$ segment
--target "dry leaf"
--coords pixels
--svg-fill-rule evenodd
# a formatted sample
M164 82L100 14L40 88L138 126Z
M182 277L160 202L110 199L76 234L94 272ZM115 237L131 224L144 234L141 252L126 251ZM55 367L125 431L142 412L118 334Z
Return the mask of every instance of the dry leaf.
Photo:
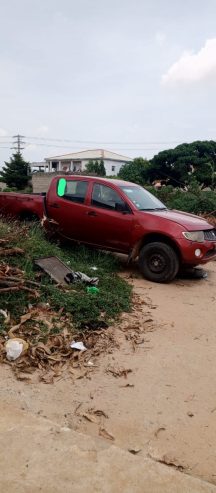
M119 378L117 377L122 377L127 378L128 373L131 373L132 371L132 369L121 369L109 368L106 370L109 374L110 372L114 377Z
M102 416L106 418L107 419L108 419L108 415L102 410L94 410L93 413L98 416Z
M155 432L154 434L157 439L158 435L161 431L165 431L167 429L164 427L159 427Z
M95 416L88 413L83 413L82 416L87 420L90 422L98 424L98 422Z
M138 454L141 450L142 449L138 449L132 448L134 449L128 449L129 452L134 455Z
M116 439L108 432L107 432L105 428L100 428L99 431L99 436L104 437L102 438L108 439L113 441Z
M126 388L130 387L131 388L136 386L133 384L128 383L128 384L120 386L120 388Z

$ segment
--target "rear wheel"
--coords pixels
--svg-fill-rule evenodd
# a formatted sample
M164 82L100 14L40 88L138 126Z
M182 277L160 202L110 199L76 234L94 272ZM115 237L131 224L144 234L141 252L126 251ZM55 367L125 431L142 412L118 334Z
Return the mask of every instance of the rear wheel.
M173 248L165 243L161 242L153 242L148 244L144 245L140 252L139 259L139 267L145 278L151 281L161 283L167 283L172 281L175 277L179 269L179 260L177 255Z

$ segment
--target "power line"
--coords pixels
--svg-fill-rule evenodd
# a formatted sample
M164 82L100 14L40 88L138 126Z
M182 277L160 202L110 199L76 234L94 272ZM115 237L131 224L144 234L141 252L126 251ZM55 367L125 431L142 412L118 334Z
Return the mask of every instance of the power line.
M31 142L26 142L26 147L32 145L36 147L43 147L60 148L67 149L65 148L69 148L71 149L75 147L71 145L69 146L52 144L36 143L38 144ZM133 147L128 148L124 147L125 148L115 148L115 150L157 150L158 148L159 147L149 148L140 147L138 148L131 148ZM76 146L75 148L77 148Z
M106 141L100 140L102 141L86 140L79 140L63 139L55 138L41 137L27 136L26 138L32 139L35 140L59 142L63 142L84 144L95 144L99 145L103 144L108 145L156 145L162 145L177 144L181 142L181 140L175 141L148 141L142 142L132 141L134 142L126 141L127 142L119 141Z

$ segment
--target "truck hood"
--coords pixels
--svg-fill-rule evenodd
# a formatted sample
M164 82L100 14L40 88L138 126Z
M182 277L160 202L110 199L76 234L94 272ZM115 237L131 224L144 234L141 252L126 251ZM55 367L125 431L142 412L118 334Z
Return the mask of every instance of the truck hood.
M174 222L180 225L185 229L189 231L205 230L212 229L213 229L213 226L209 224L206 220L201 218L198 216L189 213L177 211L177 210L157 210L153 211L141 211L145 213L151 214L155 217L156 216L163 219Z

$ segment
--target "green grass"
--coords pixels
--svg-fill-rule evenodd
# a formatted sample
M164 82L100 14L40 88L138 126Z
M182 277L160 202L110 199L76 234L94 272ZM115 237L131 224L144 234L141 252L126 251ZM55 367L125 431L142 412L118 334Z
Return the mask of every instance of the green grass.
M64 307L64 312L72 317L73 324L79 328L88 327L102 319L108 323L122 312L130 310L131 296L131 287L117 275L121 268L118 260L114 255L97 250L77 245L60 246L47 240L41 227L37 224L27 225L23 223L7 222L0 221L0 238L10 238L10 246L16 246L24 249L26 255L19 255L1 258L1 261L20 268L25 272L25 277L35 281L35 275L38 270L34 263L34 259L43 256L57 256L73 270L83 272L92 277L99 276L99 294L87 294L86 286L82 283L73 284L71 291L65 292L58 288L50 279L48 275L44 274L42 280L43 287L40 288L40 300L29 298L28 293L22 291L1 295L1 308L10 312L13 318L17 319L23 314L29 303L34 304L41 302L49 303L54 311ZM97 267L97 271L92 270L93 265ZM2 324L2 320L0 320L0 331Z

